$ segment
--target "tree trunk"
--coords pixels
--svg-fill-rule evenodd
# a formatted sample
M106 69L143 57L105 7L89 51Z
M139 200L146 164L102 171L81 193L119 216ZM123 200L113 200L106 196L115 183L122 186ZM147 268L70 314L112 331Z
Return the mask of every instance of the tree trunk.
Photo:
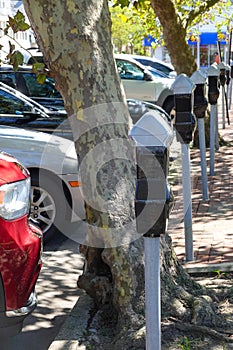
M174 6L174 2L170 0L151 0L151 5L163 28L163 36L165 43L165 45L170 55L171 61L175 68L177 74L184 73L190 77L197 68L195 60L193 56L190 48L187 42L186 36L187 32L183 22L177 14Z
M56 81L56 86L63 96L71 125L78 155L83 195L85 200L87 217L86 228L87 232L85 244L81 248L87 259L84 273L78 282L79 286L86 289L95 299L99 306L108 302L121 314L126 315L131 307L132 298L136 287L136 277L133 272L132 259L129 255L129 248L120 246L136 239L134 217L135 165L132 143L128 140L129 120L130 120L124 95L116 69L113 56L113 47L111 41L111 23L107 0L89 1L41 1L29 0L24 2L27 14L37 37L38 42L45 58L46 63Z
M83 193L86 205L87 220L86 225L86 239L80 248L86 259L84 271L78 282L79 286L87 291L94 299L98 310L107 310L103 317L99 319L100 312L96 313L100 334L110 325L115 324L115 341L110 344L113 349L127 349L133 346L144 349L144 273L143 238L137 235L134 217L135 172L134 150L128 138L129 116L124 96L114 62L110 31L111 25L107 0L65 0L24 0L25 8L48 66L56 81L57 87L63 96L73 133L78 157ZM198 300L197 296L202 290L199 285L194 284L179 264L172 249L169 237L165 235L162 239L162 307L164 317L172 316L195 324L216 324L215 310L207 305L206 297ZM189 66L181 49L183 61ZM177 59L175 68L180 67ZM95 349L100 349L99 343ZM185 36L182 29L180 34ZM105 327L101 327L104 321ZM181 29L179 24L176 28Z

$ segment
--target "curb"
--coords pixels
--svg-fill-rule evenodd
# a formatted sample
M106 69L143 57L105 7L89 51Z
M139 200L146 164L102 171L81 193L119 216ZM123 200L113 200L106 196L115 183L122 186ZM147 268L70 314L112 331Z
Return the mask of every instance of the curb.
M93 306L93 302L91 298L87 294L83 292L83 293L78 299L75 305L67 317L58 334L54 340L51 344L48 350L86 350L86 345L79 345L80 341L83 337L87 327L89 318L89 311Z

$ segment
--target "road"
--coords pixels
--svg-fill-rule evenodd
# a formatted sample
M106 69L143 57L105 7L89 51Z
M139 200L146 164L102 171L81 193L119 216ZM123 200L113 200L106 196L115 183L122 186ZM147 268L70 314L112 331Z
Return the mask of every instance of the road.
M0 350L23 350L27 349L40 350L47 350L59 331L69 312L73 307L77 301L81 292L76 288L78 275L82 273L83 259L78 250L78 244L75 242L62 236L55 240L48 243L44 249L43 256L43 267L37 283L36 289L38 297L38 306L30 316L25 319L23 330L20 334L7 340L1 340Z

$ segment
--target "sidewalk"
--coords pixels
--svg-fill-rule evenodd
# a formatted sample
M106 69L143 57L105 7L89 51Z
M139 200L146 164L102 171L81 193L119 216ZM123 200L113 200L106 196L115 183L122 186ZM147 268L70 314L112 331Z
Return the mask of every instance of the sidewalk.
M192 221L193 243L194 260L185 264L185 236L183 222L182 186L181 182L173 188L176 195L175 205L169 221L168 232L172 238L174 248L178 258L184 265L188 272L203 272L217 270L226 271L233 270L233 197L232 193L233 189L233 110L230 110L230 117L231 125L226 124L225 129L222 129L221 118L221 114L219 117L219 133L223 139L229 143L228 145L220 146L218 151L215 152L215 159L214 176L209 176L209 147L206 153L207 165L209 200L205 201L202 200L202 186L200 160L200 151L196 149L191 149L190 153L191 163L192 207Z
M230 113L231 125L226 124L226 128L223 130L220 123L219 130L220 135L227 141L232 143L232 145L225 146L221 146L215 154L215 176L208 176L209 201L202 201L202 191L201 174L199 150L195 149L191 150L191 180L192 184L193 234L193 247L195 260L193 262L185 263L185 244L183 222L182 193L182 188L181 181L173 189L176 195L176 199L174 207L169 220L168 232L172 238L174 248L178 257L183 263L188 272L204 272L217 270L224 271L233 271L233 198L232 194L233 188L233 109ZM92 299L88 296L84 292L68 316L59 333L50 346L48 350L84 350L87 348L83 345L79 345L79 341L82 337L88 322L88 313L92 305ZM209 172L209 150L207 147L207 166Z

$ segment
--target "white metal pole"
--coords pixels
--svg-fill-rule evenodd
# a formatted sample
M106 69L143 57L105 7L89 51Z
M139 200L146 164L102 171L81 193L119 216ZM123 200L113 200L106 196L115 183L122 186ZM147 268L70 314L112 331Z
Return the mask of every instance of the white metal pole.
M222 128L225 129L225 109L224 96L225 98L224 90L224 86L222 86Z
M198 118L198 132L199 136L200 154L201 171L202 175L202 192L203 200L207 200L209 199L208 188L207 169L206 162L206 150L205 137L205 133L204 118Z
M160 274L160 238L158 237L153 238L149 237L144 237L145 266L145 305L146 327L146 350L161 350L161 307Z
M210 118L210 175L212 176L214 175L214 171L215 153L215 148L216 128L216 120L215 122L217 109L217 104L214 105L211 105Z
M216 105L215 118L215 123L216 121L215 128L215 149L218 150L219 150L219 140L218 135L219 131L218 133L219 130L218 121L219 123L218 118L218 104Z
M232 81L232 77L230 80L229 96L229 111L231 109L232 97L232 83L233 85Z
M190 164L190 149L189 144L183 144L182 142L181 146L182 160L182 177L183 195L184 217L185 242L186 261L191 261L194 259L193 252L193 245L192 222L192 208L191 191L191 187Z

